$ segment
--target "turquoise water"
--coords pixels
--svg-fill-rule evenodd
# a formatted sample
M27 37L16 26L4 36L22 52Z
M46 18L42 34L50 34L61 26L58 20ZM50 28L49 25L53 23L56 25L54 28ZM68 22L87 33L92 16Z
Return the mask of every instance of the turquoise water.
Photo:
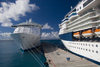
M40 52L36 50L34 50L30 52L24 52L19 49L14 41L6 40L2 40L4 41L0 41L0 67L47 67L45 66L44 66L44 62L46 62L46 58L44 57L43 53ZM37 60L38 58L38 62Z

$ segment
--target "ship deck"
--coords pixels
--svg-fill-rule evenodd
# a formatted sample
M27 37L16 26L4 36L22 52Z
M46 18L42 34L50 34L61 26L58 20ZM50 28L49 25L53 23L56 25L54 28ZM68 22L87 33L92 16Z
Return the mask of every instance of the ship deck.
M62 49L57 47L58 46L54 46L49 44L43 44L43 48L45 56L47 59L47 61L49 65L49 67L100 67L100 66L92 62L87 60L88 59L82 58L71 53ZM67 59L71 58L70 59L70 60Z

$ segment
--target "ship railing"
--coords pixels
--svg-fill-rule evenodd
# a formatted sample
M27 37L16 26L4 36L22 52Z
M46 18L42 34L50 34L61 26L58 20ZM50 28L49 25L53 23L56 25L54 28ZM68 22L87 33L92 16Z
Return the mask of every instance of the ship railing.
M95 18L100 17L100 15L92 15L94 16L90 16L85 19L83 19L83 20L76 23L69 26L68 25L69 28L74 26L78 24L79 26L81 23L86 21L87 21L87 20ZM79 23L80 23L80 24L79 24Z
M73 22L73 24L69 25L69 27L80 23L85 21L88 20L88 19L93 17L94 16L96 15L91 15L90 13L90 15L86 17L85 15L85 17ZM86 19L85 20L85 18L86 18ZM80 22L80 20L81 20L81 21Z
M96 24L95 22L89 22L81 25L79 25L74 27L69 30L75 30L79 28L82 29L79 27L83 27L87 25L88 25L88 28L90 24L91 26L92 27L91 23L92 25L93 23Z
M85 17L94 13L96 11L91 11L93 12L89 12L82 16L78 16L80 17L78 18L77 19L73 21L68 24L69 25L75 22L76 22L84 17Z

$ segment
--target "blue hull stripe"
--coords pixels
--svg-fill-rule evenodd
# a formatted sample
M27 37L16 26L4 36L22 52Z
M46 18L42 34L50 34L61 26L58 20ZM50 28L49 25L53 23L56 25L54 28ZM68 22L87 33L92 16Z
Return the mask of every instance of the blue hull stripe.
M70 41L72 41L72 32L68 33L62 34L59 35L60 39Z

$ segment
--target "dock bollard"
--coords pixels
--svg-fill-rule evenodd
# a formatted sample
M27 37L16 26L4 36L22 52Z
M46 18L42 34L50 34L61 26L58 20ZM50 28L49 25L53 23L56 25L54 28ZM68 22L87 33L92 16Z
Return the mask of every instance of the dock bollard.
M68 60L66 61L70 61L70 57L65 58Z

